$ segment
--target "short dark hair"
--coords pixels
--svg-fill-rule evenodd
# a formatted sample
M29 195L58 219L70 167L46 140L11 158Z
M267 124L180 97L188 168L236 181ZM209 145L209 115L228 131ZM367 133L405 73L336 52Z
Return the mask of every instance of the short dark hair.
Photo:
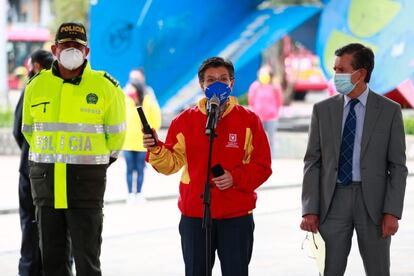
M43 70L44 69L50 69L52 64L54 60L52 53L49 53L51 52L44 50L40 49L33 52L30 57L31 58L31 62L32 64L37 63L39 63Z
M340 48L335 51L335 56L341 56L345 54L352 54L352 62L351 64L354 70L363 68L367 70L367 74L364 80L367 84L370 80L371 74L374 68L374 55L373 50L359 43L351 43Z
M202 62L201 66L199 68L198 73L198 77L199 81L204 81L204 75L206 70L210 68L225 67L228 71L231 80L235 79L234 78L234 68L233 64L230 60L222 58L223 57L210 57Z

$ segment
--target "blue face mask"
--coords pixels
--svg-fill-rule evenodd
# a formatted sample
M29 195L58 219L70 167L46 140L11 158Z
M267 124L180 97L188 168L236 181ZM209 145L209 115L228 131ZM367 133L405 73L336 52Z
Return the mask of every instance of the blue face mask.
M358 83L352 84L351 78L354 73L358 71L356 71L352 73L336 73L334 76L334 82L335 88L337 92L344 95L348 95L354 89Z
M231 93L231 89L227 84L220 82L217 81L208 86L205 90L205 94L208 99L210 100L213 95L216 95L220 100L220 105L224 104L230 95Z

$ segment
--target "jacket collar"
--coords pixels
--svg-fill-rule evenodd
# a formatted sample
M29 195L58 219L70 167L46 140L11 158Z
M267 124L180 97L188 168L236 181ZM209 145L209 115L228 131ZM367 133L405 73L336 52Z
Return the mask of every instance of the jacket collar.
M226 103L222 106L220 108L220 114L223 114L219 117L223 117L230 113L233 108L238 104L238 102L236 98L232 96L229 96L229 98ZM207 100L209 100L205 97L204 96L197 104L198 108L203 114L207 114L207 108L206 110L207 104Z
M82 69L80 73L77 77L67 80L63 80L63 83L70 83L74 85L79 85L82 79L83 74L90 71L91 69L89 64L87 60L85 60L82 66ZM52 74L56 76L63 79L59 70L58 63L58 62L59 61L55 60L52 65Z

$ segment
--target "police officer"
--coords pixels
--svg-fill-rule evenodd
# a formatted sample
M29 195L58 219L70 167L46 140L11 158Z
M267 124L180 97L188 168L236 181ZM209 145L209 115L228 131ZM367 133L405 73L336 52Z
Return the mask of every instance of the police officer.
M19 262L18 266L19 276L41 276L41 262L39 244L39 238L35 221L35 210L32 197L29 177L28 156L29 146L21 132L24 89L16 106L14 120L13 134L16 141L21 150L21 154L19 172L20 172L19 181L19 213L22 236ZM40 49L32 53L30 57L30 63L31 69L28 78L32 77L43 69L50 69L53 59L53 55L48 51Z
M125 133L125 104L124 95L117 82L105 72L92 70L86 58L89 52L85 27L81 23L68 22L61 25L56 33L55 43L51 48L56 60L52 65L51 70L42 71L28 83L24 99L22 132L29 144L30 177L39 231L44 276L73 275L67 262L71 238L77 276L90 276L101 275L99 255L100 256L102 224L103 215L102 211L108 165L115 160L123 144Z

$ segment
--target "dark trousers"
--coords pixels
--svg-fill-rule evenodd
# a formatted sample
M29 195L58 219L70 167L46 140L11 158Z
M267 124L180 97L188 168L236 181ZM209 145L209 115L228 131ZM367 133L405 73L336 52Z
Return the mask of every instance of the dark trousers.
M69 259L71 248L75 260L76 276L101 276L100 261L99 259L101 250L103 215L101 208L91 209L56 209L49 207L36 207L36 213L40 237L40 246L42 254L43 272L45 276L72 276L71 265Z
M21 173L19 179L19 210L21 230L22 234L19 264L18 266L19 276L40 276L42 270L39 243L39 237L35 217L35 210L31 193L30 181L27 175Z
M253 244L254 221L252 215L248 215L240 217L227 219L212 220L212 242L211 246L212 250L211 255L212 265L214 265L215 253L217 251L221 266L222 276L248 276L248 266L251 259ZM185 276L206 276L206 257L205 232L202 228L202 219L182 216L179 227L183 256L185 264Z

